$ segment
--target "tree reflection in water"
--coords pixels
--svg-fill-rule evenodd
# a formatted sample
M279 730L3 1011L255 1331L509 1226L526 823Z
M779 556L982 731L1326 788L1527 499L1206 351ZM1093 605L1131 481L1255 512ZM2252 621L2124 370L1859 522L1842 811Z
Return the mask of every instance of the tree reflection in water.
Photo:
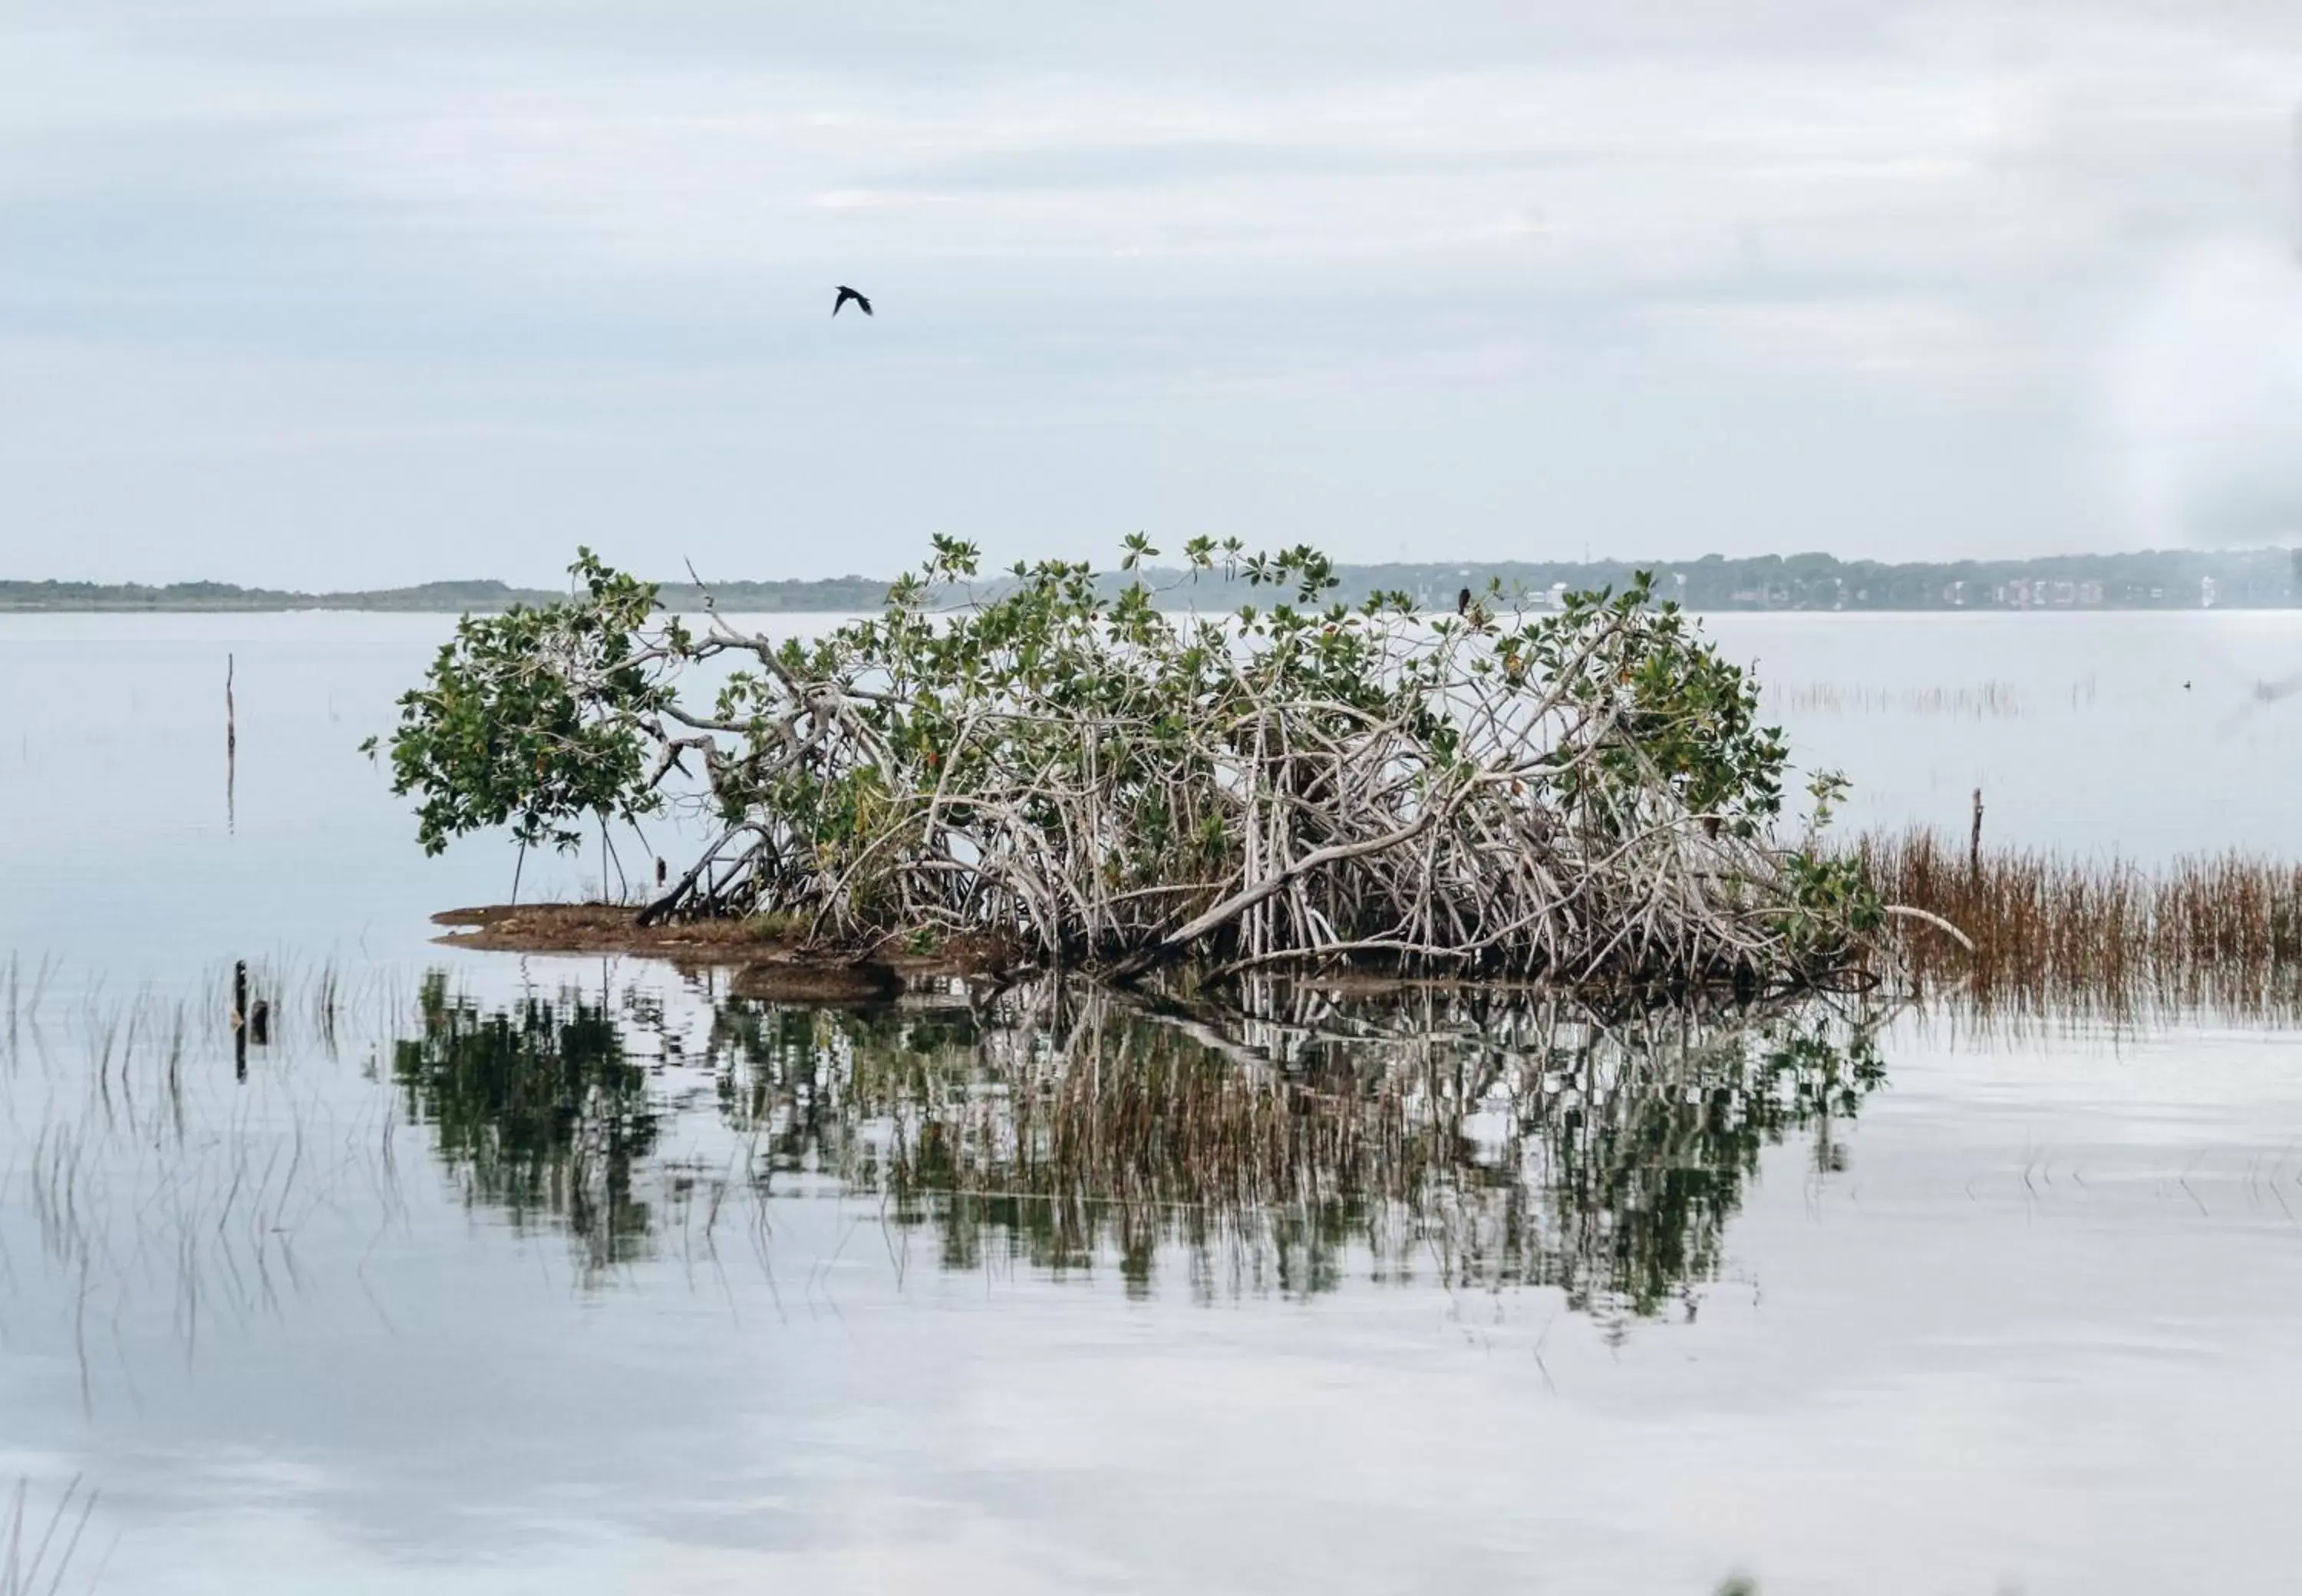
M433 1128L437 1155L460 1185L466 1204L501 1209L522 1229L542 1222L563 1227L581 1246L584 1264L598 1269L644 1255L651 1224L649 1206L633 1197L633 1168L653 1153L664 1111L646 1069L628 1058L619 1016L570 987L555 1000L534 997L491 1012L449 995L445 972L434 971L423 983L418 1003L422 1031L391 1044L391 1071L410 1118Z
M1558 996L1438 989L1346 998L1309 987L1258 989L1251 1006L1189 1012L1073 982L846 1011L709 995L691 1043L637 990L610 1008L571 991L491 1011L450 999L438 977L424 987L422 1034L395 1046L394 1075L470 1201L565 1226L589 1265L613 1265L645 1249L655 1214L708 1189L714 1220L727 1194L712 1174L664 1167L655 1150L668 1120L700 1109L733 1138L732 1186L753 1201L820 1186L879 1197L893 1225L928 1231L946 1268L1016 1261L1054 1274L1113 1265L1135 1292L1175 1270L1203 1297L1239 1291L1321 1292L1357 1271L1379 1281L1435 1280L1458 1287L1557 1286L1575 1308L1622 1320L1684 1305L1720 1270L1725 1231L1766 1147L1802 1134L1825 1173L1843 1162L1836 1129L1884 1079L1869 1019L1841 1004L1609 1013ZM634 1195L642 1171L668 1202ZM709 1083L682 1094L670 1066Z

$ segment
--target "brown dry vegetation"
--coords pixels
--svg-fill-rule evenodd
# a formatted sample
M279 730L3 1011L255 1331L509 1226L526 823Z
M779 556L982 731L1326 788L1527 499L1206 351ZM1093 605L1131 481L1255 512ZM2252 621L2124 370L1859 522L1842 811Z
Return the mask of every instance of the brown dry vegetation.
M1933 927L1903 921L1910 973L1922 994L1956 985L1977 1005L2013 1012L2133 1019L2153 1009L2176 1008L2250 1018L2302 1016L2302 866L2236 853L2184 858L2153 871L2120 858L2076 858L2029 851L1986 849L1972 865L1965 846L1927 830L1863 837L1856 853L1884 900L1924 910L1957 926L1974 944L1970 951Z

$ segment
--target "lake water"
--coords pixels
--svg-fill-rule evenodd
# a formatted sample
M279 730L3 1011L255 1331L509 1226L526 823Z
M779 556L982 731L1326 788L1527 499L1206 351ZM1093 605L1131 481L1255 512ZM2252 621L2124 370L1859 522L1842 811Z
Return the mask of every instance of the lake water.
M479 840L425 861L380 772L356 752L447 632L441 617L0 617L0 1479L26 1481L24 1559L71 1481L99 1492L60 1588L140 1592L1414 1591L1709 1592L1739 1571L1769 1592L2288 1591L2297 1580L2289 1499L2302 1477L2302 1041L2175 1018L2133 1034L1836 1008L1637 1026L1555 1010L1399 1013L1285 992L1253 1020L1188 1026L1096 994L917 995L898 1010L845 1013L755 1002L728 972L435 947L432 911L506 895L510 849ZM1802 762L1842 766L1858 784L1844 825L1964 824L1978 785L1994 838L2152 859L2236 845L2290 855L2302 703L2252 695L2302 668L2302 615L1711 617L1711 631L1760 667ZM235 1059L221 1000L235 958L275 1000L273 1040ZM599 878L591 856L528 861L523 894L575 895ZM227 796L222 712L231 656L239 752Z

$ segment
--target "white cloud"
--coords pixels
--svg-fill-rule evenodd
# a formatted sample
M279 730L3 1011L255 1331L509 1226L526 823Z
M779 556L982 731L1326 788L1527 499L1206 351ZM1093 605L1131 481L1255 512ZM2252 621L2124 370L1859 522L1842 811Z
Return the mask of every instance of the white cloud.
M2040 352L1969 307L1939 299L1883 297L1772 304L1670 305L1642 313L1645 321L1661 338L1691 342L1713 357L1752 369L1911 382L1928 386L2004 382L2033 374L2041 360Z
M2227 245L2202 250L2173 265L2136 307L2130 323L2110 346L2101 390L2107 448L2132 533L2159 543L2302 542L2302 265L2291 249Z

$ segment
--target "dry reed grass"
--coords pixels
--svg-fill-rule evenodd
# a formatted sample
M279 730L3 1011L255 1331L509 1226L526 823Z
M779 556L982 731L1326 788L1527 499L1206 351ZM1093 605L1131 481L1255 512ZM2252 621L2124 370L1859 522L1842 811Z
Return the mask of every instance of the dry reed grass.
M1929 926L1903 922L1909 972L1921 996L1955 996L1976 1009L2014 1015L2137 1021L2171 1012L2250 1021L2302 1019L2302 865L2236 853L2184 857L2153 871L2125 859L2071 857L2029 850L1985 850L1973 859L1966 847L1929 830L1861 838L1855 851L1883 897L1948 920L1972 941L1971 950Z
M231 967L214 968L188 994L149 987L118 992L51 961L8 961L0 981L0 1217L13 1210L38 1233L38 1262L62 1285L54 1300L76 1357L83 1407L97 1405L97 1348L122 1345L127 1327L157 1298L190 1359L205 1324L220 1315L244 1323L276 1316L304 1285L296 1237L315 1215L344 1213L344 1189L371 1190L387 1215L394 1195L388 1104L341 1119L305 1074L320 1058L335 1056L340 1028L376 1023L405 1004L382 973L348 982L333 962L251 962L248 990L270 1004L269 1040L250 1079L245 1029L234 1024ZM19 1274L0 1230L0 1285L29 1286Z
M30 1482L20 1479L0 1513L0 1596L56 1596L77 1552L97 1504L97 1492L82 1490L82 1481L75 1475L43 1521L29 1516Z
M1784 689L1769 696L1795 712L1832 714L1895 713L1980 719L2021 715L2025 707L2022 695L2013 684L1992 679L1972 686L1901 688L1818 682ZM2094 700L2092 681L2072 686L2069 701L2073 709Z

